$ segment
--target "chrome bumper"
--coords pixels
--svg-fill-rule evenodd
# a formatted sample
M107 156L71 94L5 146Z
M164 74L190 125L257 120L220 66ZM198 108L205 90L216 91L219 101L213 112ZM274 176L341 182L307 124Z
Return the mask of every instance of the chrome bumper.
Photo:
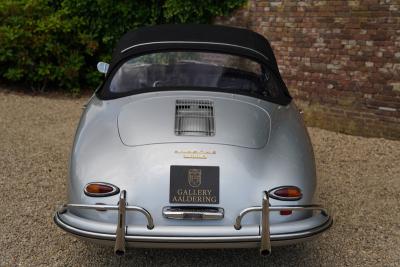
M125 201L126 197L126 192L125 190L120 193L120 200L118 205L94 205L72 204L65 204L61 206L54 216L54 220L57 225L64 230L73 234L84 238L114 242L114 250L117 255L123 255L125 252L125 242L132 243L139 246L146 247L146 244L156 244L160 247L186 247L190 244L194 247L208 247L212 248L227 247L248 247L259 246L261 255L268 255L271 251L271 245L278 245L285 244L286 241L296 240L300 241L308 239L326 230L331 226L333 221L331 217L323 207L318 205L306 205L270 206L268 193L264 192L261 206L250 207L243 210L239 213L233 226L239 232L242 227L241 221L245 215L251 212L261 212L261 235L215 236L192 236L188 237L184 236L161 236L127 235L127 228L125 224L126 211L132 211L141 213L147 218L147 229L152 230L154 227L153 219L150 213L143 208L135 206L128 206ZM60 215L66 212L70 208L102 210L118 210L118 222L115 234L109 234L83 230L70 225L62 220ZM295 211L304 210L312 210L319 211L322 216L326 217L323 223L316 227L302 231L282 234L270 234L269 215L269 211L280 211L282 210L291 210Z

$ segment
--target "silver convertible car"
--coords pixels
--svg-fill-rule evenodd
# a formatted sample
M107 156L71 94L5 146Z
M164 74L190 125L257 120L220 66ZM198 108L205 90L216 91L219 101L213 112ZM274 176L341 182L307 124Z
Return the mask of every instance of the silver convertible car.
M262 255L269 255L272 246L291 244L311 239L332 226L332 218L322 206L313 204L316 181L315 163L312 146L300 113L293 102L282 79L270 44L263 36L248 30L221 26L201 25L163 25L138 29L124 35L117 45L110 64L100 62L97 68L107 76L87 104L77 130L71 154L68 182L68 203L61 206L54 216L55 223L64 230L80 238L114 246L116 255L124 255L126 247L177 248L231 248L259 247Z

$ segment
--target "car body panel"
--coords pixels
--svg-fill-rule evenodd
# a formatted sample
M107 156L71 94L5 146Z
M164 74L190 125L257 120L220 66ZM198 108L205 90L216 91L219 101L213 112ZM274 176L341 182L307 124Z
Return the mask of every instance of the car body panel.
M103 102L95 97L92 99L82 117L77 133L71 159L69 186L69 202L93 204L99 202L109 204L118 202L118 196L105 197L100 199L88 197L83 192L84 186L90 182L102 181L116 185L122 190L129 192L127 202L144 207L152 213L156 221L160 221L164 225L180 225L183 221L169 220L162 217L162 207L169 205L169 173L171 165L220 166L220 188L229 190L220 192L220 206L225 209L225 218L220 221L184 221L190 225L231 225L241 209L259 204L262 191L289 184L301 188L303 195L302 199L290 204L301 204L310 203L315 189L315 169L313 156L306 130L296 114L297 111L293 104L285 107L244 96L233 96L221 93L185 92L162 92L161 94L174 98L196 97L212 99L216 97L224 98L231 97L247 106L251 103L271 112L277 119L271 120L272 130L270 140L267 145L259 149L253 149L231 145L208 143L187 143L184 135L180 141L162 143L130 147L123 144L120 139L117 125L118 115L121 109L134 98L153 97L161 93L151 93ZM186 158L174 151L216 151L205 159ZM91 211L75 211L85 217L95 219L102 218L106 221L115 220L114 216ZM128 216L128 222L132 220L143 225L145 219L138 215ZM245 219L250 223L259 223L259 215L253 214ZM278 216L271 216L271 223L289 220ZM216 125L218 133L219 117L216 111ZM300 217L295 213L289 217L293 220ZM279 204L278 200L271 199L271 204ZM169 125L170 132L173 132L173 125ZM274 127L274 123L278 124L279 119L279 126ZM173 109L169 112L174 113Z
M208 143L238 146L248 148L261 148L265 146L268 140L270 128L270 121L268 112L261 107L245 101L222 96L214 97L210 95L201 97L192 94L185 97L177 97L176 95L168 96L168 94L162 96L148 97L133 101L123 106L118 117L118 127L120 136L122 141L125 145L132 146L167 143ZM208 100L212 102L214 107L215 119L217 123L215 136L177 136L172 129L173 129L175 121L175 101L182 100Z

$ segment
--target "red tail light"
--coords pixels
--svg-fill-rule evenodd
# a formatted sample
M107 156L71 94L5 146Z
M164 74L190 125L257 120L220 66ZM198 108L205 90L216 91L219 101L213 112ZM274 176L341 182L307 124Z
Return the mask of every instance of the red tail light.
M291 215L292 214L292 210L281 210L280 213L280 215L284 216Z
M269 196L272 198L280 200L290 201L294 201L298 200L302 198L302 194L300 189L298 187L292 186L281 186L283 187L278 187L273 189L269 191Z
M114 195L119 193L119 188L111 184L99 182L93 182L95 183L90 183L85 186L84 191L85 194L92 197L102 197Z

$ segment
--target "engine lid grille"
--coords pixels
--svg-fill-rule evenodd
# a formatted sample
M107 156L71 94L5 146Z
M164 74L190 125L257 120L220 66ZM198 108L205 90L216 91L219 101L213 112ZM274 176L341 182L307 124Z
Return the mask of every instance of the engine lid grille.
M209 100L176 100L175 115L175 134L179 136L215 136L215 126L214 111L213 102Z

